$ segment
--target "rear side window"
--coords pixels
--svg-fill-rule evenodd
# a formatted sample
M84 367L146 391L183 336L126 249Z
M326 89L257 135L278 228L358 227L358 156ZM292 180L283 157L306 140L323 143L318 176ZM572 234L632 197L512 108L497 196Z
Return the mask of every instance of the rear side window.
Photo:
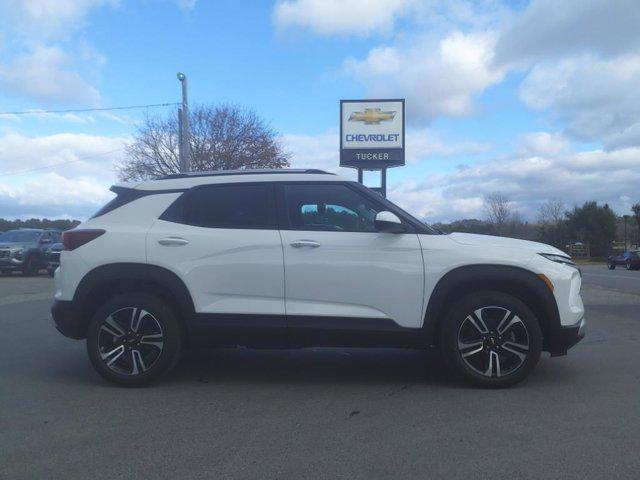
M202 227L213 228L244 229L276 229L274 211L270 184L228 184L226 185L210 185L196 188L184 194L160 217L162 220Z

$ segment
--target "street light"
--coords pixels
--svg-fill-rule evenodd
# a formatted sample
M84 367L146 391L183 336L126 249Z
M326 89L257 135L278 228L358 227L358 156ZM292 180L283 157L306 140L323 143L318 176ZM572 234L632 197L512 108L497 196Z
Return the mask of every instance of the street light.
M180 117L180 141L179 146L180 168L181 173L190 171L190 163L191 155L190 142L189 121L187 92L187 78L185 74L181 72L177 72L177 79L181 82L182 88L182 106L179 112Z

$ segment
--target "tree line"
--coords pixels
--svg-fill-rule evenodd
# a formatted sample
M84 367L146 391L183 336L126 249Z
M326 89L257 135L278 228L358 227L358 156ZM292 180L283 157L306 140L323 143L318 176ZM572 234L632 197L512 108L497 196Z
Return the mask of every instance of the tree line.
M64 231L73 228L81 223L79 220L59 219L35 218L24 220L17 219L11 220L0 218L0 232L23 228L44 229L55 229Z
M576 205L568 209L562 201L556 199L545 202L539 208L536 221L532 222L523 221L521 217L508 197L500 193L494 193L485 197L485 219L467 219L444 223L434 224L435 227L447 233L456 231L463 232L505 236L543 242L564 250L569 243L578 242L589 243L591 256L602 257L611 253L613 241L618 241L636 245L640 244L640 203L634 204L628 215L619 216L605 203L601 205L594 201L588 201L581 205Z

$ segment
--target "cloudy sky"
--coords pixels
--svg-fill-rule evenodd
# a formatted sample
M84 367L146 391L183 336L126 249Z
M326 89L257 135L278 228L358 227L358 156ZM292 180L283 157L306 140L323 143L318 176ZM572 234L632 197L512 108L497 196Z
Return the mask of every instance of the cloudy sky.
M507 195L525 218L534 219L539 204L553 197L570 205L592 199L609 203L621 215L640 199L640 4L637 0L442 1L438 0L215 0L0 0L0 112L32 111L30 115L0 114L0 217L86 217L112 196L107 187L116 181L113 165L124 158L123 147L144 115L169 114L174 107L79 113L45 113L41 111L178 102L180 93L176 72L183 71L189 76L191 103L231 102L250 107L272 124L293 156L293 166L325 168L355 178L354 171L338 168L338 102L340 98L407 98L407 166L389 171L390 198L430 222L483 216L483 196L496 191ZM378 181L373 173L364 178L373 187Z

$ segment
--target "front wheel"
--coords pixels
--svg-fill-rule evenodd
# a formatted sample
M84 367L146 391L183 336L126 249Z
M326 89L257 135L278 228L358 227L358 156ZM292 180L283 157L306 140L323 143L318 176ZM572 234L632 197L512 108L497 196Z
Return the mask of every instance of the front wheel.
M537 319L528 307L520 300L510 295L499 292L484 292L469 295L461 299L454 305L445 321L442 332L442 347L449 363L455 371L478 386L492 388L508 387L522 381L533 370L539 359L542 347L542 333Z
M87 336L87 348L89 357L94 367L105 379L123 386L141 386L150 383L167 371L177 362L182 344L181 327L171 307L163 300L155 296L144 293L130 293L115 296L102 305L94 315L90 323Z
M27 257L24 264L22 272L23 276L35 276L38 272L38 260L34 255L30 255L32 256Z
M633 269L633 267L632 262L628 260L625 265L626 270L628 270L629 271Z
M611 262L609 262L607 266L608 266L608 269L613 270L614 270L616 266L615 263Z

